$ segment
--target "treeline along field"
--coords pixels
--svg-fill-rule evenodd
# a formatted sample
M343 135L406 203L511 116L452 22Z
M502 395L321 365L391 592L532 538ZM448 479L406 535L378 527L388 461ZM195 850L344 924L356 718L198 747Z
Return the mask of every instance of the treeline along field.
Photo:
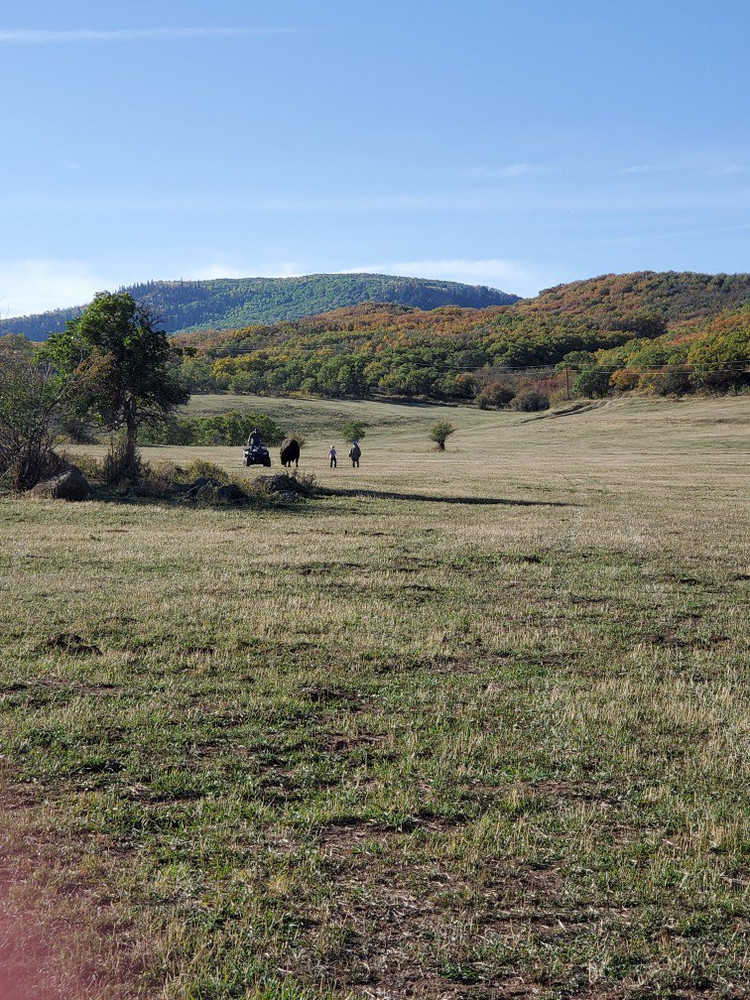
M448 305L428 311L399 304L363 304L291 322L228 331L185 334L176 339L186 352L182 372L193 391L275 394L302 392L332 398L354 398L374 395L475 402L484 407L512 406L520 410L539 409L572 396L600 396L637 390L663 396L744 389L750 377L750 276L641 272L623 275L608 275L546 290L533 299L478 309ZM535 391L537 405L529 405L528 391Z
M60 504L0 499L0 629L0 718L2 746L0 949L34 995L103 998L342 1000L355 997L713 998L747 996L750 834L748 802L748 409L746 399L618 402L554 418L456 408L446 453L433 452L426 431L445 411L413 406L409 422L392 406L382 426L370 405L361 469L328 469L324 458L334 424L311 412L301 466L333 493L281 510L212 510L149 502ZM147 458L206 455L211 449L153 448ZM241 475L238 450L215 448L213 458ZM19 959L22 946L36 957L31 969Z
M572 397L603 397L635 391L664 396L747 390L750 380L750 275L637 272L623 275L607 275L545 290L533 299L519 300L483 288L359 275L314 276L296 279L246 279L198 283L154 283L131 289L136 298L162 315L166 331L184 330L171 340L183 352L179 368L185 387L192 392L275 395L303 394L338 399L381 397L476 403L481 407L538 410ZM255 287L256 280L277 305L285 302L290 311L251 314L239 306ZM165 303L205 313L199 329L188 332ZM10 320L0 330L16 331L0 338L0 351L25 342L21 334L39 331ZM69 317L63 310L48 329L59 329ZM303 295L298 303L291 290Z

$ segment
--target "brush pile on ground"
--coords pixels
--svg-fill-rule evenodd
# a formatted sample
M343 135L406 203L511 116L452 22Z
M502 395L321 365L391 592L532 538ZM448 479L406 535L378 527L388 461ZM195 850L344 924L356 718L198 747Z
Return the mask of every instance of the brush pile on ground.
M185 468L169 463L153 466L144 463L140 466L138 481L124 483L113 492L103 479L101 462L83 457L79 461L80 466L66 463L57 474L36 484L27 494L36 498L68 500L142 498L180 501L205 506L232 506L273 502L292 502L315 495L315 477L282 473L258 477L249 481L237 481L216 465L198 459Z
M221 481L211 477L199 477L184 493L182 499L210 505L238 504L255 502L259 499L276 499L294 502L300 498L308 498L313 496L313 485L309 478L303 479L284 474L261 476L244 488L233 481Z

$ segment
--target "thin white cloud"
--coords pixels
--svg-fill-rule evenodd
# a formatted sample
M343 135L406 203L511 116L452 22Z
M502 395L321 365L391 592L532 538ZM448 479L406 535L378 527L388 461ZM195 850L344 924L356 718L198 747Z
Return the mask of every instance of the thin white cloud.
M512 164L499 168L477 167L472 168L467 172L467 176L479 179L511 179L539 173L542 169L525 162Z
M145 274L134 268L106 275L94 269L89 262L71 259L47 259L38 258L15 261L0 259L0 320L86 304L91 301L96 292L115 289L162 277L166 280L204 280L263 276L272 277L292 277L314 272L314 268L305 268L296 263L287 261L246 265L216 261L194 267L189 267L177 274Z
M238 268L232 265L226 265L219 263L211 263L200 267L185 274L181 280L212 280L224 278L240 278L248 276L248 272L244 269Z
M290 28L199 27L165 27L159 28L115 29L111 30L84 29L66 30L0 30L0 44L31 45L67 44L76 43L98 43L215 38L227 38L245 36L260 36L298 33L300 29Z
M537 272L520 262L504 259L425 259L419 260L385 262L346 269L343 273L375 273L404 276L450 280L470 284L480 284L523 296L532 296L550 283L551 276Z
M599 245L643 244L658 241L666 241L690 237L745 232L750 230L750 224L738 224L738 225L703 227L697 227L658 233L644 233L632 236L605 239L597 241Z
M65 196L41 194L0 194L0 211L15 215L36 212L122 217L138 213L158 217L176 214L190 216L225 213L235 215L239 213L270 215L346 213L454 213L469 212L520 213L524 212L627 213L655 211L724 210L736 213L750 208L750 185L728 191L723 186L674 186L668 191L652 191L645 185L632 192L611 189L606 186L588 189L578 186L534 192L502 186L385 194L317 195L309 196L294 194L263 197L248 196L243 192L217 193L209 190L182 194L167 193L148 195L126 193L88 194Z
M713 168L705 172L710 176L732 176L745 173L748 171L748 167L738 164L731 164L726 166Z
M212 280L226 278L266 277L295 277L308 273L300 265L290 262L246 266L242 265L213 262L192 269L184 276L184 280Z
M389 261L342 269L313 263L305 265L295 262L277 262L240 266L216 262L197 267L183 275L183 280L207 280L223 278L260 277L295 277L319 273L368 273L450 280L470 284L481 284L522 295L535 294L545 283L541 275L535 274L522 264L508 260L491 259L477 260L463 259L446 260Z
M0 319L33 314L49 310L84 304L91 300L95 292L120 283L108 281L101 275L96 274L87 263L76 260L52 259L27 259L19 261L0 260Z
M675 165L665 164L642 164L622 168L617 172L624 175L639 174L666 173L678 171L681 168Z
M240 266L215 262L195 268L184 275L184 280L200 280L239 277L294 277L323 273L339 273L343 274L364 273L449 280L477 285L484 285L524 296L536 295L539 289L557 281L557 275L538 273L518 261L495 259L423 259L406 261L387 261L346 268L336 268L335 264L279 262Z

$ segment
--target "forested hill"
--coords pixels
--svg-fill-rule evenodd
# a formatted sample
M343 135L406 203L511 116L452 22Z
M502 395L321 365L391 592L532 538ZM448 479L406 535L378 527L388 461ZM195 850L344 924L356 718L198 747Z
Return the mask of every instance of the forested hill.
M155 281L126 288L137 301L147 303L161 319L163 328L168 332L235 329L257 324L276 323L324 313L343 307L369 302L394 303L423 310L430 310L447 305L477 308L514 303L519 297L485 286L476 286L447 281L366 274L324 274L287 278L250 278L195 281ZM10 332L21 334L33 340L45 340L49 333L63 330L67 321L79 315L83 306L0 321L0 335Z
M561 365L575 369L595 369L607 387L616 369L619 388L637 386L654 371L668 366L721 369L725 386L744 386L750 357L750 275L711 275L643 272L629 275L610 275L545 290L539 296L509 304L478 309L447 306L428 311L397 304L366 303L292 321L227 330L183 333L175 341L184 349L183 370L189 386L196 391L228 390L237 393L308 393L329 396L358 396L374 394L451 399L480 398L487 385L505 380L515 371Z
M583 317L600 327L623 328L622 321L629 322L634 330L639 319L653 318L665 325L704 318L750 302L750 274L707 274L688 272L659 272L646 271L623 274L609 274L548 288L533 299L523 300L523 311Z

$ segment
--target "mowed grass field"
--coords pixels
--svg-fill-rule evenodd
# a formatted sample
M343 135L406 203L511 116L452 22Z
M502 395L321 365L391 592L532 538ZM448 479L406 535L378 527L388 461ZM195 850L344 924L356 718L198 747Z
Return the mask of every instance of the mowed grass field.
M620 401L557 417L437 407L204 397L192 401L193 413L240 406L261 410L307 436L300 467L330 493L285 507L217 509L151 501L65 503L0 499L0 791L0 995L4 997L191 1000L344 1000L348 998L641 998L746 997L750 988L750 813L748 798L748 614L750 590L750 400ZM241 449L148 448L148 461L209 459L245 479L268 471L241 468ZM352 470L339 427L348 417L369 421L360 470ZM427 431L440 418L458 427L442 454L433 451ZM332 441L339 447L339 469L329 471L325 456Z

